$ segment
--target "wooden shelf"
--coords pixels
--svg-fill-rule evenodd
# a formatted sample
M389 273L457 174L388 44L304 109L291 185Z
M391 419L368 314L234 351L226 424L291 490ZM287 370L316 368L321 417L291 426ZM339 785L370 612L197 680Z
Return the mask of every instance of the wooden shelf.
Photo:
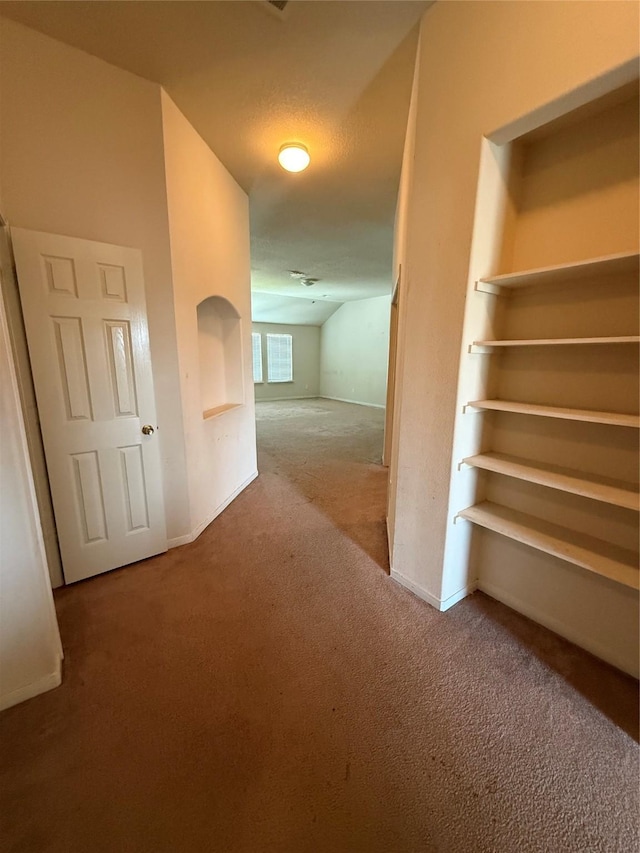
M493 399L469 402L465 407L465 413L468 408L474 409L498 411L561 419L635 428L640 428L640 416L636 415L597 411L573 409L520 402Z
M558 265L499 275L480 279L478 284L485 284L498 288L514 289L543 284L558 284L571 281L577 282L597 277L624 274L633 274L637 276L640 269L640 255L637 251L632 253L619 253L578 262Z
M588 535L582 534L490 502L483 502L457 513L459 517L580 567L636 590L639 589L638 555Z
M496 340L474 341L472 347L492 348L503 347L521 347L554 346L597 345L626 344L640 344L640 336L615 336L613 337L590 337L578 338L544 339L502 340Z
M545 465L505 454L492 452L464 458L462 462L467 465L588 498L639 512L639 494L629 484L609 478L601 477L557 466Z
M238 408L243 405L239 403L227 403L216 407L208 409L203 412L203 419L209 419L220 415L228 411Z

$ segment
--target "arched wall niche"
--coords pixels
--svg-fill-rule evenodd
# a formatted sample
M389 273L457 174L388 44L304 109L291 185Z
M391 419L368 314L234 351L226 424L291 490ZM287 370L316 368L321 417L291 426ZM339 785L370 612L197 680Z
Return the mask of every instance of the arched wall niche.
M201 403L204 418L210 418L243 404L244 400L242 355L241 316L231 302L221 296L210 296L197 305L197 317Z

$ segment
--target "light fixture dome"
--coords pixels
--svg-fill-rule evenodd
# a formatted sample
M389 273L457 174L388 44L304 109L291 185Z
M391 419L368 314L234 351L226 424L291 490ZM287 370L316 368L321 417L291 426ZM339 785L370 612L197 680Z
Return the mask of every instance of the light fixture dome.
M286 170L292 172L300 172L307 168L310 161L310 157L307 149L304 145L297 143L286 143L279 149L278 160L281 166Z

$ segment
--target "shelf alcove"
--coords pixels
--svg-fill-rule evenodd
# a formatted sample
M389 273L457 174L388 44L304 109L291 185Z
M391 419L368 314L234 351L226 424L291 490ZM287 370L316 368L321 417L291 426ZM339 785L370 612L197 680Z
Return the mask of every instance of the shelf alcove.
M463 577L467 589L478 588L637 677L638 669L639 509L638 463L640 331L638 217L638 85L637 80L504 145L484 144L464 326L450 500L451 522L445 567L455 579ZM466 575L458 570L466 562Z
M210 296L197 305L197 316L200 380L200 389L203 418L213 417L243 404L244 397L243 386L241 325L239 313L229 301L219 296Z

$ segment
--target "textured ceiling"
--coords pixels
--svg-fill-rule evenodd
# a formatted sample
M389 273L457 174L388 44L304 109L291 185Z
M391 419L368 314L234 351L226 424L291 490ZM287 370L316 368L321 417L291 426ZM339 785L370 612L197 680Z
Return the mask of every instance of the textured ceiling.
M343 303L330 301L325 299L301 298L297 296L284 296L269 292L259 291L254 289L251 298L253 322L296 324L294 325L312 325L321 326Z
M392 230L417 37L417 23L430 3L419 0L291 0L282 16L261 0L138 2L60 2L0 2L1 13L139 75L160 83L250 196L252 243L252 287L256 290L300 298L341 302L391 292ZM301 174L284 173L275 159L281 143L294 140L306 143L312 157L309 169ZM289 277L289 268L321 280L309 289Z

